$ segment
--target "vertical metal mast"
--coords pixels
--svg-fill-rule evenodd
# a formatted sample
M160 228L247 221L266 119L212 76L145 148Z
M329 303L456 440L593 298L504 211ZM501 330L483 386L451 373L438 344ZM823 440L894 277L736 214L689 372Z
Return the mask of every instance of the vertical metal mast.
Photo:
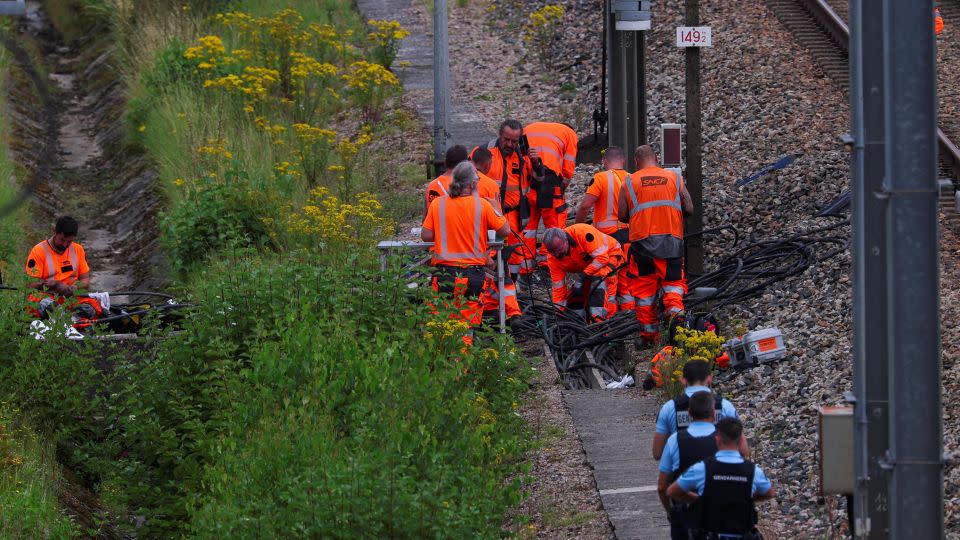
M434 161L437 169L442 169L443 158L448 144L449 135L448 131L450 102L450 76L449 72L447 0L434 0L434 126L433 130L434 144Z
M888 506L891 538L942 539L943 535L942 430L939 298L936 74L932 0L883 0L884 22L884 79L886 147L883 193L887 199L886 234L887 297L889 301L887 320L889 411L889 453L882 465L890 470Z

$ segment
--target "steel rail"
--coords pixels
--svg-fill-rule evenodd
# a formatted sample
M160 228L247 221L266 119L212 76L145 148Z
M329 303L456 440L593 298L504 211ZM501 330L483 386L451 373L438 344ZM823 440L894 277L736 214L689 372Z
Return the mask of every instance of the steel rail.
M814 20L824 31L833 43L846 54L849 54L849 28L846 22L833 9L825 0L794 0L807 11ZM951 173L956 184L960 180L960 149L941 129L937 128L937 135L939 154L939 158Z

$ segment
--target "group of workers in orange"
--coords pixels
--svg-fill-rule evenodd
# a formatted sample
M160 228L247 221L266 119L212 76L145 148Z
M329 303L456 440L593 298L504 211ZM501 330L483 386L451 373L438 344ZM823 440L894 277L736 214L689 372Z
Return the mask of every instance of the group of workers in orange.
M445 155L446 172L429 183L425 195L425 214L420 239L434 243L432 265L438 269L432 283L435 290L452 292L460 315L472 325L480 324L484 310L495 310L501 295L510 320L523 314L517 299L516 281L543 266L550 271L551 299L560 309L582 309L594 319L604 319L622 310L636 310L642 340L653 343L659 340L660 318L682 312L686 286L683 265L683 215L693 213L692 201L680 174L659 167L656 154L648 144L638 147L634 154L637 170L630 175L626 170L626 155L620 147L608 147L603 158L603 170L593 177L575 214L575 223L567 227L568 205L565 194L574 176L578 139L573 128L561 123L535 122L525 126L512 119L502 123L497 138L467 154L465 146L452 146ZM488 230L504 241L510 254L502 291L493 276Z

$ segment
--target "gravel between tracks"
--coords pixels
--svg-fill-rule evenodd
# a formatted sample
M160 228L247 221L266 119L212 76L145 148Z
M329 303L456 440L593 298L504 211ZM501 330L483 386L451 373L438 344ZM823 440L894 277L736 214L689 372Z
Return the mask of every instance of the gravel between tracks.
M826 223L809 217L847 187L849 169L837 137L848 130L847 93L828 78L760 0L737 2L702 0L701 23L713 27L714 47L702 51L705 199L706 226L729 223L738 227L742 237L772 238ZM778 485L778 501L761 506L767 532L790 538L843 536L846 532L844 503L837 497L820 498L817 493L816 418L820 406L840 403L851 386L850 355L851 321L850 254L845 253L767 290L762 296L719 313L728 329L741 322L751 329L777 325L784 333L789 352L787 361L726 377L718 386L740 409L758 461ZM590 112L596 106L600 71L600 2L557 0L567 8L559 66L572 66L556 75L544 77L525 56L518 29L521 20L546 1L496 0L452 8L451 43L455 99L472 100L491 128L507 115L526 121L544 118L571 121L586 136ZM653 2L653 30L647 34L648 132L662 122L684 123L684 54L673 45L675 26L682 24L683 1ZM960 283L953 266L960 252L956 230L944 230L942 307L945 321L957 320ZM960 380L959 348L960 328L945 329L944 363L946 392L951 392ZM960 472L953 464L945 471L948 530L960 529ZM795 163L742 189L733 184L787 153L803 153ZM960 416L960 410L945 401L945 449L958 448L958 433L947 421ZM596 166L581 165L570 193L574 207ZM708 258L721 256L726 237L707 242Z

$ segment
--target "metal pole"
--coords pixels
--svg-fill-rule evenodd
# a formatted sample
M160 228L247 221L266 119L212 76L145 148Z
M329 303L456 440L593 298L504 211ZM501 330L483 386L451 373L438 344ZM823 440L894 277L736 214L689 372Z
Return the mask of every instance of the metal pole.
M889 495L890 538L943 539L942 429L941 420L938 222L935 55L931 16L933 0L884 0L884 80L886 141L884 195L888 197L886 219L887 296L890 302L887 318L890 422L889 453L883 464L890 470Z
M434 127L433 131L434 143L434 162L436 175L442 173L444 155L448 144L449 136L448 132L450 101L450 83L448 45L448 33L447 0L434 0Z
M686 219L686 231L703 231L702 160L700 61L700 47L686 47L686 112L687 135L686 174L686 185L693 201L694 213ZM686 267L688 272L694 274L703 274L704 268L703 235L696 235L686 241ZM700 22L699 17L699 0L686 0L686 26L698 26Z
M607 72L609 79L607 87L609 94L609 113L607 126L608 146L624 146L621 120L624 114L623 107L623 91L622 82L623 76L621 63L622 53L620 42L623 33L615 30L615 15L608 2L605 2L607 38ZM628 160L627 166L633 160Z
M889 446L886 324L888 311L888 300L885 294L887 276L885 234L886 201L879 195L883 188L885 144L884 105L884 63L882 55L884 22L882 9L865 9L864 0L850 0L850 65L852 128L854 143L851 166L852 176L852 199L854 334L853 340L855 409L855 486L853 531L856 538L889 538L887 472L879 466Z
M646 31L638 31L636 34L637 59L636 94L637 103L636 124L636 146L647 144L647 115L646 92L645 61L645 43ZM635 148L628 149L628 155L632 153Z
M496 249L497 282L498 288L498 313L500 333L506 333L505 296L506 292L504 288L505 275L504 268L504 264L502 254L503 244Z

